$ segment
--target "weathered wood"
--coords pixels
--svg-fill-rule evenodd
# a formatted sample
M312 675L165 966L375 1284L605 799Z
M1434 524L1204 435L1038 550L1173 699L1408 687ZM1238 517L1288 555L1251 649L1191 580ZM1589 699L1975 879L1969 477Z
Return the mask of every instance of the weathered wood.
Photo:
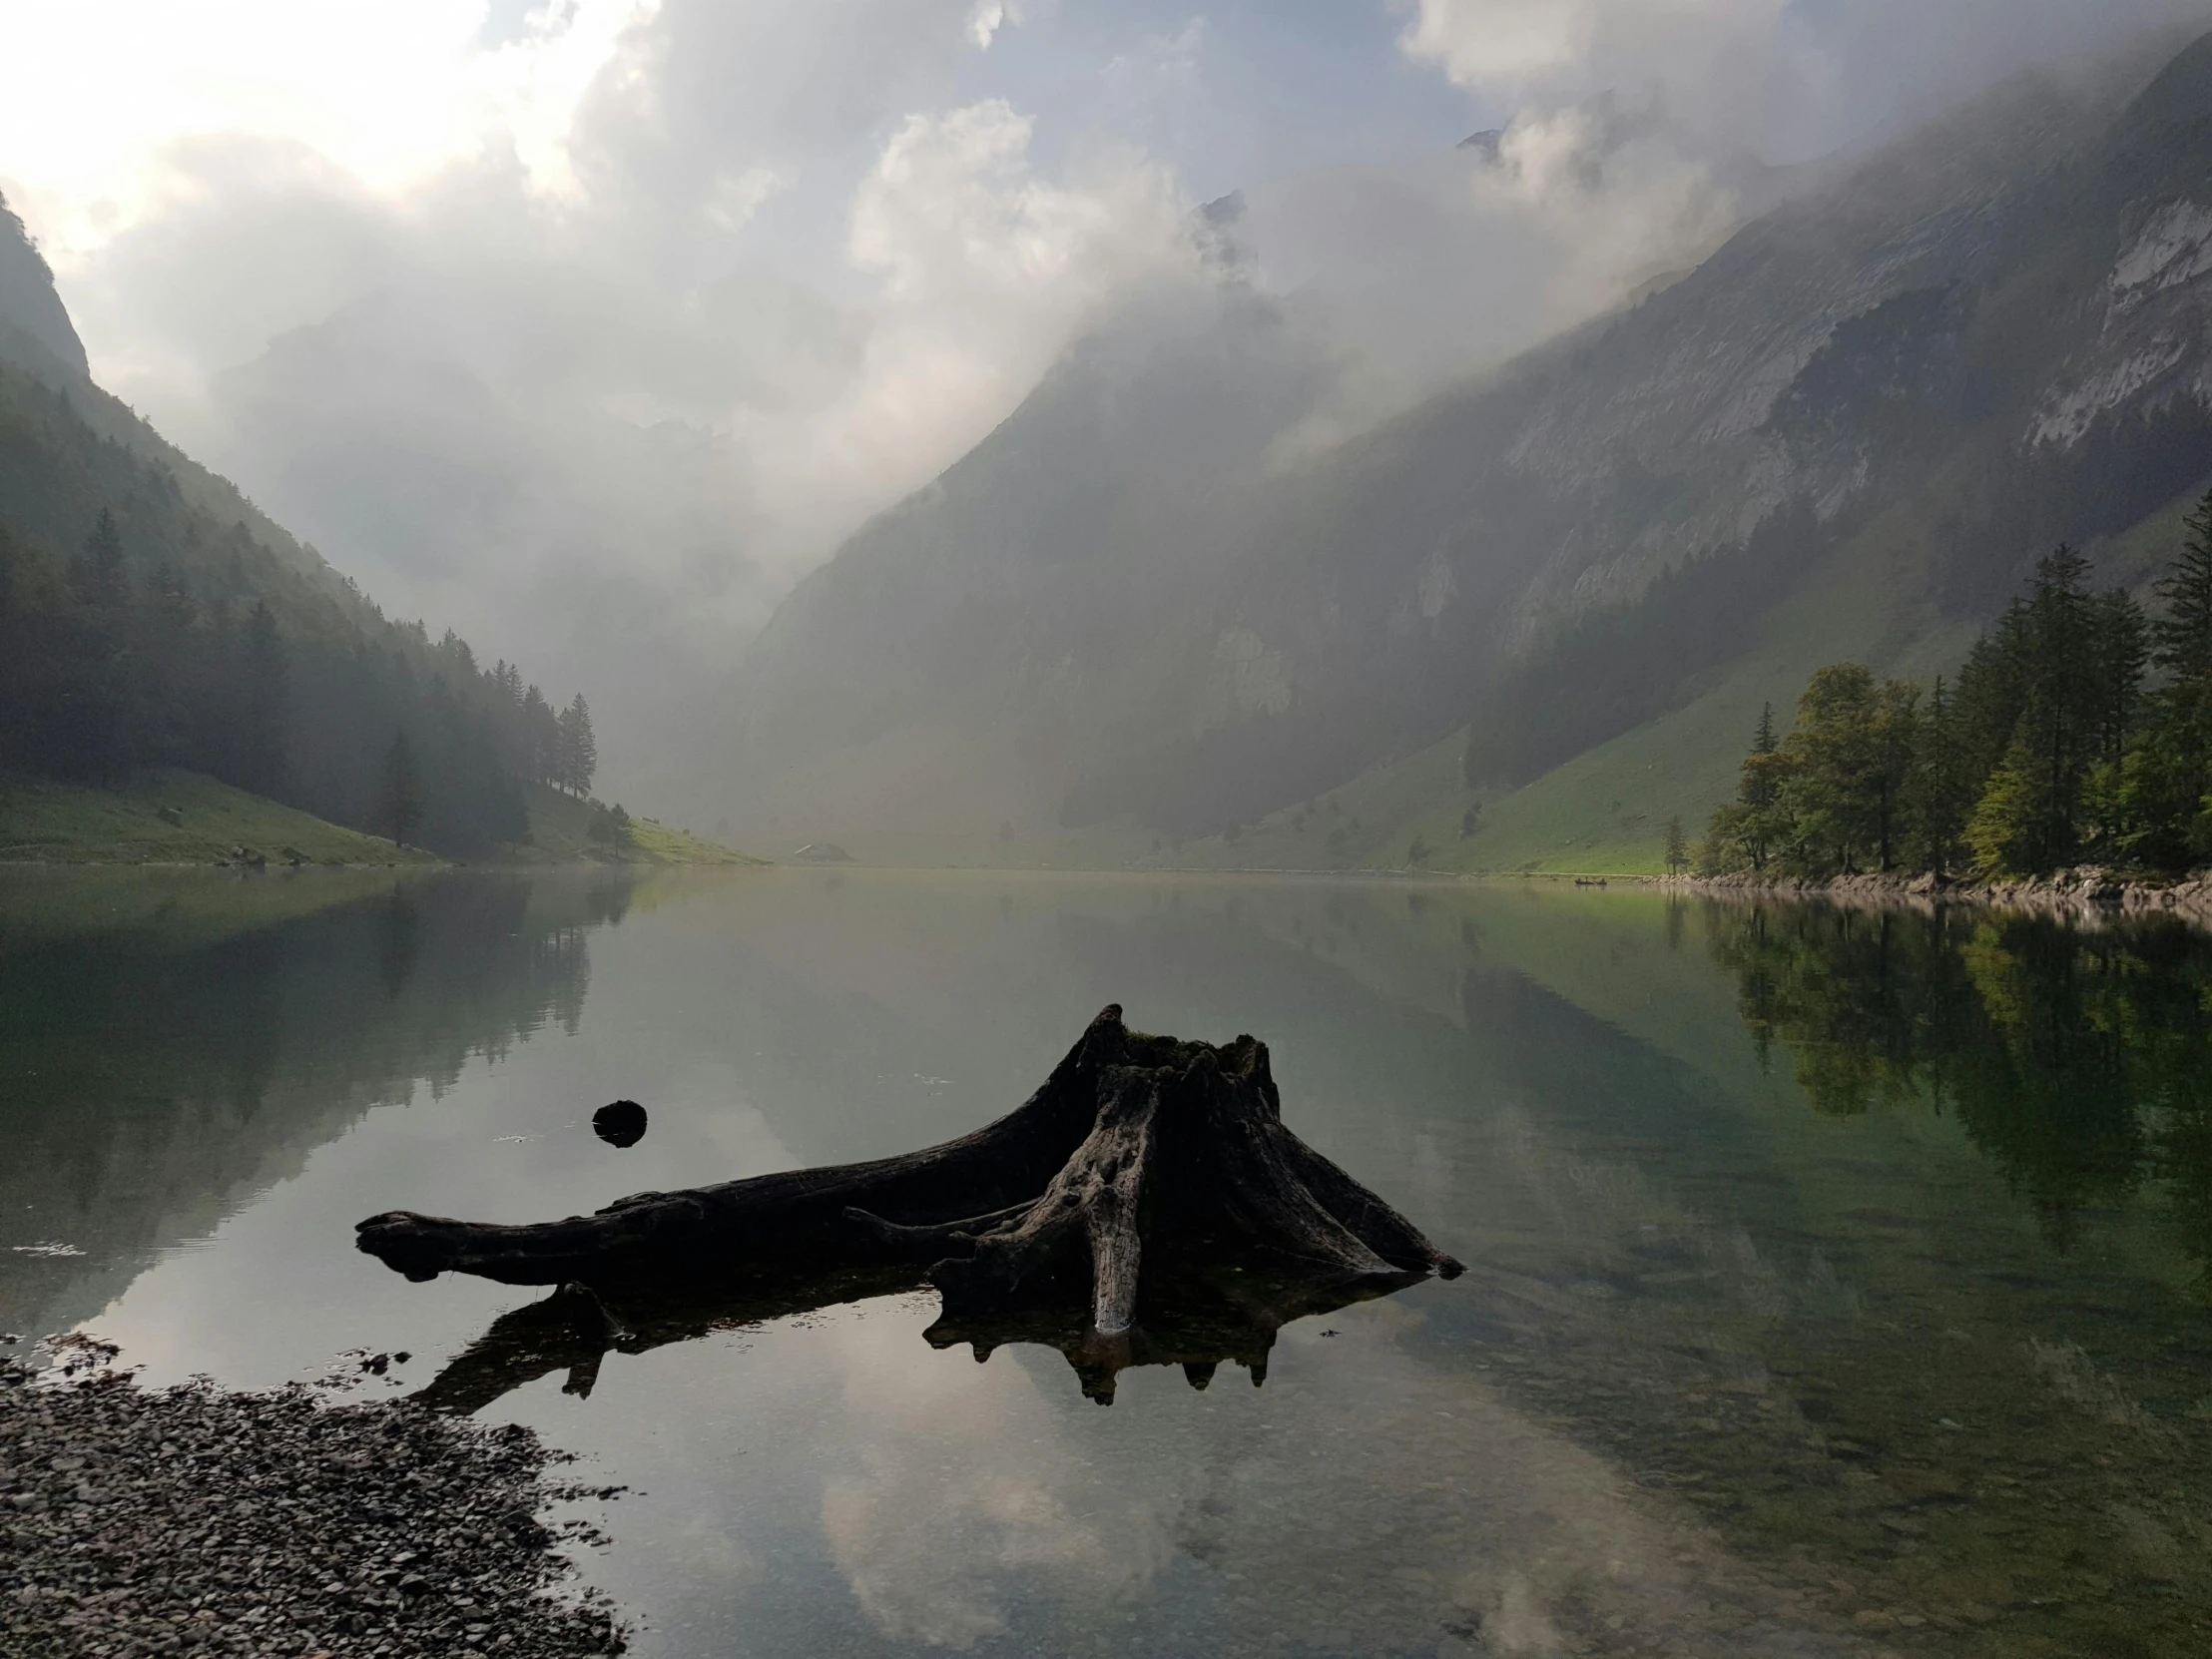
M1254 1328L1301 1299L1280 1289L1293 1284L1335 1306L1432 1273L1451 1278L1461 1270L1393 1209L1284 1127L1265 1045L1246 1035L1222 1047L1130 1032L1109 1006L1022 1108L966 1137L912 1154L860 1164L771 1175L678 1193L634 1195L592 1216L524 1226L476 1224L393 1211L359 1223L357 1245L416 1281L454 1270L509 1283L579 1286L576 1298L630 1286L770 1273L804 1284L834 1274L908 1271L940 1290L948 1331L1040 1319L1057 1331L1080 1286L1084 1334L1073 1350L1112 1357L1137 1329L1160 1323L1148 1276L1189 1283L1194 1270L1258 1271L1279 1287ZM1197 1368L1236 1353L1185 1356Z

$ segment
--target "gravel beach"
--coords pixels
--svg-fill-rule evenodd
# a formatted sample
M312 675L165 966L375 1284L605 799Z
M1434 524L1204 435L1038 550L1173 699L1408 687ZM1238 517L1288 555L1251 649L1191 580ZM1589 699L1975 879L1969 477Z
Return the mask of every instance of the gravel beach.
M544 1659L623 1652L624 1632L605 1602L577 1592L540 1510L549 1499L590 1494L547 1478L553 1456L526 1427L487 1428L403 1403L329 1405L303 1386L258 1395L199 1387L149 1391L97 1366L67 1382L0 1356L0 1648L10 1659L187 1653L447 1659L508 1654Z

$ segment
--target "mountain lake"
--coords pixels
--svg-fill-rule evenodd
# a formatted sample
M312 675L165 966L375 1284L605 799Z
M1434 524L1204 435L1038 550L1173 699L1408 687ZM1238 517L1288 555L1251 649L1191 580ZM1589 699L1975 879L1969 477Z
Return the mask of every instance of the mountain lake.
M565 1478L622 1490L561 1506L603 1535L571 1545L583 1579L616 1598L642 1655L2181 1654L2212 1649L2212 939L2177 928L1708 900L1642 887L784 868L724 873L13 870L0 877L0 1323L26 1340L79 1331L116 1343L145 1387L200 1378L253 1390L317 1379L339 1400L431 1395L579 1454ZM543 1294L452 1276L413 1285L353 1249L353 1223L388 1208L511 1222L583 1213L631 1193L899 1152L958 1135L1018 1105L1107 1002L1144 1030L1268 1042L1288 1124L1412 1219L1468 1272L1284 1327L1263 1369L1133 1368L1103 1407L1051 1347L932 1348L933 1293L911 1290L776 1318L703 1319L676 1339L551 1368L486 1334ZM647 1106L648 1131L624 1149L593 1134L593 1110L622 1096Z

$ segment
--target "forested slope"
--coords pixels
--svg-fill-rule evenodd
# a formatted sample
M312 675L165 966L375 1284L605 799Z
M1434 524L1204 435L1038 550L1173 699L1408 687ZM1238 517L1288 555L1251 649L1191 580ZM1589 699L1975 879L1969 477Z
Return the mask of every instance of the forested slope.
M0 207L0 773L108 785L149 767L189 768L330 821L460 853L484 852L527 833L522 787L538 780L582 790L594 765L588 715L579 698L560 716L509 664L479 665L466 642L389 619L349 581L85 377L83 353L43 264L15 218Z

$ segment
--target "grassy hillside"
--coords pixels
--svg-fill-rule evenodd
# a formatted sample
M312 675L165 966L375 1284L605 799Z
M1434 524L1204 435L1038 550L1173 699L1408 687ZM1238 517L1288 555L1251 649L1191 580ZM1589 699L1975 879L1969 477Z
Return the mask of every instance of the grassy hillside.
M416 848L398 849L389 839L350 830L194 773L159 769L113 791L34 781L0 782L0 860L90 863L212 863L234 861L238 847L273 864L435 864L437 858Z
M533 786L526 795L531 839L503 849L502 856L515 861L557 863L588 861L614 864L751 866L767 862L648 819L633 819L627 844L592 837L593 816L604 804L577 799L541 786Z

